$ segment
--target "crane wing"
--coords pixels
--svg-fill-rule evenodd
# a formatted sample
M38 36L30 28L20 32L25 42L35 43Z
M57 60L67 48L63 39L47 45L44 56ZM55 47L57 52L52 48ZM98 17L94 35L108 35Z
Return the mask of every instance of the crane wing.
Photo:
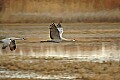
M13 40L11 41L9 46L11 51L15 50L16 48L15 40Z
M56 26L55 25L51 25L49 29L50 29L50 38L53 39L61 39L59 33L59 32Z

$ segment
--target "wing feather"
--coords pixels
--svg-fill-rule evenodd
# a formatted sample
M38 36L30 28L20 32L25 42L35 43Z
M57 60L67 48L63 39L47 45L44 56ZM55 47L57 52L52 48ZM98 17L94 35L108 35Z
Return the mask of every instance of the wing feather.
M2 49L4 49L9 46L9 45L11 41L8 39L4 39L2 40L1 40L3 44Z
M11 51L15 50L16 48L15 40L13 40L11 41L9 46Z
M51 25L50 30L50 38L53 39L61 39L59 33L59 32L56 26L55 25Z

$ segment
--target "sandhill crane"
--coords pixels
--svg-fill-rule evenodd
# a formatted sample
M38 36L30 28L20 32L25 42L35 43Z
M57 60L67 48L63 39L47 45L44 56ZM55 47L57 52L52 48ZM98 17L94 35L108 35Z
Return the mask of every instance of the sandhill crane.
M66 39L62 37L63 31L63 29L60 23L59 22L57 26L53 23L51 24L49 30L50 28L50 36L51 40L43 41L40 42L55 42L68 41L76 41L74 40Z
M7 49L5 48L9 46L11 51L15 50L16 49L16 45L15 40L25 40L25 38L21 38L9 37L11 38L7 38L0 40L1 43L3 43L2 49Z

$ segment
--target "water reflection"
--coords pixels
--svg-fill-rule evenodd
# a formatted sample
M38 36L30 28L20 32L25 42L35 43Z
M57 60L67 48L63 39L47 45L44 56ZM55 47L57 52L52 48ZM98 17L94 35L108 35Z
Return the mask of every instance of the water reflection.
M86 43L73 42L70 42L66 43L37 43L21 44L16 45L18 46L16 50L16 51L11 52L8 47L6 50L0 50L0 53L1 55L6 54L20 55L27 56L44 57L50 57L48 56L59 57L66 57L75 59L76 58L82 60L120 60L120 48L119 43L113 42L100 42L102 43L98 42Z

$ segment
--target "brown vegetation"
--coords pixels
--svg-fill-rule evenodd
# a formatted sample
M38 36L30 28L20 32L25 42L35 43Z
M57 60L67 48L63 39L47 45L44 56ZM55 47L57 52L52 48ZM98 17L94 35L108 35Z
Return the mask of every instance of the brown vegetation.
M114 43L106 44L105 43L105 47L110 49L111 53L115 54L117 57L116 50L117 50L119 55L119 51L120 47L119 44L120 40L119 36L120 30L119 23L117 24L97 24L99 23L91 24L84 24L80 23L74 24L63 24L65 31L64 37L65 36L69 38L75 38L77 41L74 46L69 44L64 46L65 43L57 44L56 43L51 45L50 43L44 44L41 43L30 43L30 41L33 42L38 40L38 42L40 42L40 40L47 39L49 38L48 33L49 35L48 27L49 23L45 24L35 25L29 26L28 24L26 25L21 24L21 26L17 24L13 25L12 24L8 25L1 25L0 30L1 35L3 35L0 38L1 39L5 36L12 36L10 35L21 37L21 36L26 38L27 36L27 42L23 41L24 44L20 41L17 50L19 51L21 45L24 50L22 55L16 52L14 53L10 53L9 51L6 53L7 50L1 54L0 55L0 70L7 71L23 71L23 72L27 71L36 73L40 75L42 74L45 75L63 75L67 74L71 76L72 75L76 77L72 80L119 80L120 78L120 61L111 61L113 60L106 62L104 61L103 63L95 62L89 61L91 62L83 61L79 61L78 59L74 59L65 57L56 58L58 57L38 57L36 53L36 57L30 57L31 53L30 48L31 50L33 46L34 47L33 52L38 50L39 51L38 54L42 54L41 53L45 54L46 49L59 51L58 52L55 53L58 54L61 47L65 48L63 50L65 50L72 53L73 52L74 52L78 49L80 50L80 52L88 51L88 55L90 50L99 50L97 49L101 48L101 42L105 42L109 41ZM36 79L32 79L10 78L6 79L0 79L1 80L38 80ZM92 34L92 36L91 37L87 34ZM7 75L5 74L0 74L0 76L5 75ZM109 34L111 34L114 36L109 36ZM101 34L105 34L101 36L100 37ZM82 36L80 38L80 35L84 35ZM26 54L30 56L25 56ZM70 47L68 46L72 46L72 48ZM112 51L115 50L115 52ZM6 74L8 75L10 75L10 74ZM84 36L87 35L86 37ZM62 80L64 79L59 79ZM38 38L39 35L39 39ZM43 37L44 35L44 39Z
M56 58L52 57L44 58L25 57L21 56L23 57L17 56L0 56L0 67L6 70L17 71L21 70L24 71L31 71L39 73L46 75L64 75L64 73L70 74L71 75L75 75L76 77L76 79L83 80L103 80L101 79L110 80L118 80L120 77L120 63L118 62L112 61L100 63L96 62L89 62L71 61L69 59L65 58ZM12 80L14 80L13 78Z
M57 21L66 22L120 22L120 15L119 17L120 11L120 1L118 0L0 0L0 22L3 23L31 23L48 22L59 22Z

